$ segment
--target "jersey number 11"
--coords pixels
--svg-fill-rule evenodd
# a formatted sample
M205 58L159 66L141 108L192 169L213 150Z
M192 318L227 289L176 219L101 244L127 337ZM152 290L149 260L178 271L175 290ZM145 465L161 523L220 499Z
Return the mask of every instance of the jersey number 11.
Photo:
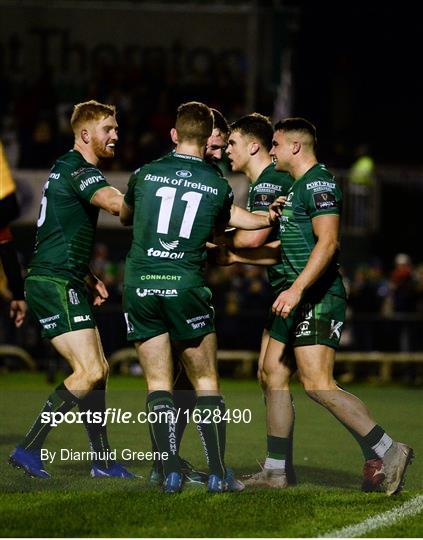
M159 213L157 231L160 234L167 234L169 230L169 225L176 194L176 188L168 187L161 187L156 191L156 196L161 198L160 210ZM187 202L182 222L179 233L179 237L186 238L190 238L191 233L194 221L202 198L202 194L195 192L187 192L182 195L181 200Z

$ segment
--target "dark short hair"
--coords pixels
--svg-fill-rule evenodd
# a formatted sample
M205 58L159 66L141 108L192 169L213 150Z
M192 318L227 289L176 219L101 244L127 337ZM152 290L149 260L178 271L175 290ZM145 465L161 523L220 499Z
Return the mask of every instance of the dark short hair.
M214 108L211 108L214 120L214 128L218 129L221 133L226 134L228 134L230 130L229 126L227 121L221 112Z
M276 131L280 130L286 132L291 132L296 131L310 135L312 139L313 143L313 148L316 149L317 142L316 127L312 123L305 119L300 117L295 117L291 118L287 118L283 120L276 123L274 129Z
M212 132L213 126L213 115L211 109L206 105L200 102L192 101L180 105L177 110L177 113L175 127L177 131L179 141L194 141L201 146L205 145Z
M269 152L272 146L273 129L269 118L259 113L256 112L242 117L238 120L232 123L230 127L232 132L235 131L240 131L241 133L258 139Z

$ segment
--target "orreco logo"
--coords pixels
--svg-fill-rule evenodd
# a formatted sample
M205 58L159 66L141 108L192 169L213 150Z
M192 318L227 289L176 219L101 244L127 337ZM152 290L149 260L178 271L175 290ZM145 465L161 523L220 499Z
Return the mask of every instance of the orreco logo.
M169 297L177 297L179 292L175 289L147 289L137 288L136 290L136 294L140 297L152 296Z
M190 171L184 170L180 170L176 172L176 174L177 176L183 178L188 178L192 177L192 173Z

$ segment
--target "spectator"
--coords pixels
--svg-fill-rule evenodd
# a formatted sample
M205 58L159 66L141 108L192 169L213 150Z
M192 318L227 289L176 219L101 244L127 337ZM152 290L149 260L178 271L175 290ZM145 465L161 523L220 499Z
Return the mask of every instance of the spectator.
M349 299L349 304L353 312L354 347L359 350L370 351L378 349L378 336L374 329L374 324L377 318L381 313L383 303L388 291L388 287L387 282L383 275L381 266L379 260L374 260L368 265L360 265L355 272L350 286Z

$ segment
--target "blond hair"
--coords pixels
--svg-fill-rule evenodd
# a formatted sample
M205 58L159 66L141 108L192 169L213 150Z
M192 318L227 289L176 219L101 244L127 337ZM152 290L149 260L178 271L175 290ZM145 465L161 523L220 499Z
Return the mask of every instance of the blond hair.
M82 125L93 121L97 121L103 118L116 115L116 107L113 105L103 104L91 99L90 101L79 103L74 106L74 108L70 123L74 132Z

